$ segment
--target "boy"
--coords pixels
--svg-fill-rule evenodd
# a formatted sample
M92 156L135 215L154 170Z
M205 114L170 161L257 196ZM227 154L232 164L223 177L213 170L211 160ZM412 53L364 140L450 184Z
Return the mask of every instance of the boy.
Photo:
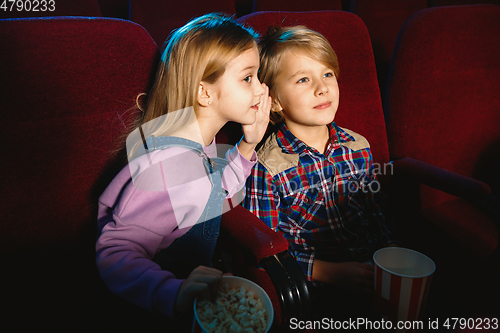
M333 122L339 103L339 90L337 82L339 68L336 54L323 36L302 26L270 29L261 43L261 62L259 79L268 86L273 100L270 119L277 128L267 139L258 151L258 162L248 179L244 205L274 230L282 232L290 244L290 249L312 284L313 294L325 295L324 287L338 295L348 291L347 298L352 299L351 295L370 297L373 291L373 266L369 263L374 252L382 247L398 245L393 232L376 201L376 192L379 188L373 171L372 158L368 142L363 136L338 126Z

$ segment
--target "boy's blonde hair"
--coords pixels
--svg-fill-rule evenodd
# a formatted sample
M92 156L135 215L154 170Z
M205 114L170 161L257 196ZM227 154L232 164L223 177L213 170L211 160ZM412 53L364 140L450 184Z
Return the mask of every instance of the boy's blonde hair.
M275 81L280 72L281 63L283 56L286 52L303 52L313 59L323 64L327 67L334 71L336 78L339 78L339 66L337 56L327 39L319 33L309 29L304 26L299 25L290 27L271 27L259 44L260 50L260 61L259 80L264 83L269 87L271 96L273 101L279 101L279 97ZM284 118L281 110L274 110L272 107L270 117L271 124L275 124L281 122Z
M257 46L257 40L258 36L252 29L244 27L229 17L222 14L210 13L194 19L182 27L173 32L165 43L161 58L162 62L158 69L155 81L147 100L145 110L134 126L135 131L142 131L141 126L156 118L161 119L147 134L157 136L166 135L191 121L194 116L192 111L198 112L197 94L201 82L213 84L224 74L227 64L245 51ZM129 161L132 156L137 158L138 154L129 154ZM168 113L173 113L167 117L161 117ZM189 111L173 112L184 109ZM132 151L137 153L137 146Z

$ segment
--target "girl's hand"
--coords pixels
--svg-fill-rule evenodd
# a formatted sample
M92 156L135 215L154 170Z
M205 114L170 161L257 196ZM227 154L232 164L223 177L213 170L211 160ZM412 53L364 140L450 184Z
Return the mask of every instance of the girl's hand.
M265 90L261 96L259 105L258 110L256 114L256 119L254 123L250 125L242 125L243 137L239 144L239 149L242 155L249 159L251 158L254 150L257 145L262 139L267 129L269 122L269 116L271 105L271 98L269 95L269 88L263 82L262 85Z
M186 280L181 285L174 304L174 314L182 314L186 313L192 309L194 301L194 299L200 295L204 295L213 299L215 298L218 292L220 283L223 275L222 272L216 269L204 266L200 266L193 270Z
M356 262L333 263L319 260L315 260L313 267L313 279L323 282L330 283L340 288L354 291L358 291L369 296L373 294L374 286L374 269L372 265Z

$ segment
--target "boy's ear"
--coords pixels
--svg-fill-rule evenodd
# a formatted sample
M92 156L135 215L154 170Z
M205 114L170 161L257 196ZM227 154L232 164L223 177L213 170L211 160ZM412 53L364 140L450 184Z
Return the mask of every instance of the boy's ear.
M282 111L283 109L283 108L280 103L278 99L274 98L272 100L271 107L271 111L276 112Z
M197 101L200 105L205 107L209 106L211 102L210 100L211 98L208 90L208 86L206 83L202 82L200 82L200 83L197 95Z

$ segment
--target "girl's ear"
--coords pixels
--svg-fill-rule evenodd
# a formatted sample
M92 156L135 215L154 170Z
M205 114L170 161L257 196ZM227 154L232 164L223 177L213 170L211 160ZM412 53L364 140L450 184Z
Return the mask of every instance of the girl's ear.
M197 95L197 100L199 104L200 105L206 107L210 105L211 103L211 98L208 89L208 84L204 83L206 82L201 82L199 86L199 87Z

